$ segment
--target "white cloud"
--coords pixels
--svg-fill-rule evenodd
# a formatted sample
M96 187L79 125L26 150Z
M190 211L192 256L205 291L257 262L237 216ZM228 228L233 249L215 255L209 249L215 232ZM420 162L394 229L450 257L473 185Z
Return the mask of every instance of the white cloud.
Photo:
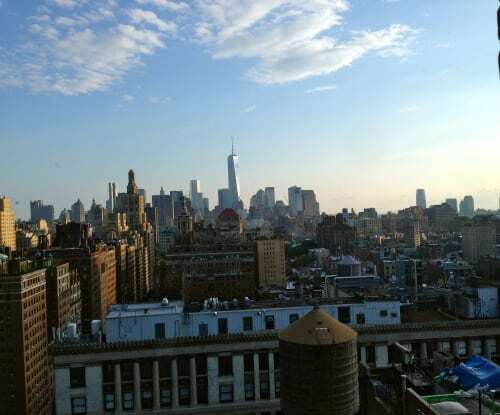
M168 0L136 0L137 4L145 5L150 4L148 5L153 5L160 8L166 9L171 11L180 12L185 11L190 8L187 3L183 2L179 2Z
M137 24L146 23L153 26L157 27L160 31L165 32L175 32L176 28L176 24L172 22L168 22L161 19L153 12L135 8L127 11L127 14L130 16L132 23Z
M76 0L51 0L51 1L53 4L62 8L70 9L75 7L80 3ZM84 3L84 1L81 1L81 3Z
M105 89L132 69L143 63L142 58L164 47L167 34L174 30L175 25L162 19L152 12L147 12L136 9L130 11L130 16L126 13L118 13L118 3L114 0L93 0L92 2L67 0L50 0L50 4L68 8L64 15L57 15L52 19L49 15L54 11L46 6L38 11L38 15L29 18L33 23L28 26L32 38L24 45L15 49L0 69L0 76L4 74L0 87L25 87L37 92L57 92L68 95L84 94Z
M256 110L256 106L254 105L247 107L240 111L241 114L248 114L254 112Z
M169 97L165 97L151 96L148 98L148 102L152 104L161 104L166 103L171 101L171 98Z
M412 113L420 111L420 107L419 107L415 105L411 105L413 106L408 106L402 107L398 109L398 112L403 113Z
M383 57L398 56L406 56L415 33L409 26L397 24L375 31L353 32L350 40L339 41L331 31L342 23L342 15L349 7L348 0L199 0L201 20L195 27L195 35L199 41L206 43L210 49L214 58L221 59L236 57L255 59L256 63L245 75L255 82L266 84L281 83L300 80L319 75L331 74L347 66L373 50Z
M135 97L134 96L129 94L126 94L122 96L123 100L126 102L131 102L135 100Z
M309 89L304 92L308 94L309 94L327 91L335 90L338 88L334 85L323 85L325 86L320 86Z
M442 43L438 43L434 45L434 48L440 49L445 48L449 48L454 44L450 42L444 42Z

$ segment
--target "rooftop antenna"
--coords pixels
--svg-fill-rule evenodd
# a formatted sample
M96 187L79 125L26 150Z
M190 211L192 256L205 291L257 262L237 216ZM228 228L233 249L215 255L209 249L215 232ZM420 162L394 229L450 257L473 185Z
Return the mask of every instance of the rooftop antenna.
M234 148L234 137L231 137L232 146L232 150L231 154L234 155L235 155Z

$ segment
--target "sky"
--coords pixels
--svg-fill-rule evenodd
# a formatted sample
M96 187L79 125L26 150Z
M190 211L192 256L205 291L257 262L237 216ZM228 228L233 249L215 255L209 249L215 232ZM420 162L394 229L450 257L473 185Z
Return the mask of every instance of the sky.
M497 56L496 0L481 0L0 0L0 193L13 199L17 217L28 218L30 200L39 199L55 205L57 213L80 197L88 209L93 198L103 204L107 196L107 183L114 181L123 192L130 167L136 171L136 182L150 194L158 194L161 187L188 191L189 179L199 178L204 192L215 206L217 189L228 186L226 160L233 136L240 159L239 173L243 200L247 201L260 187L275 186L278 199L287 200L287 187L294 185L315 190L323 212L334 213L343 208L376 207L381 213L415 204L415 188L426 188L428 203L439 203L448 197L474 196L479 207L497 209L500 189L500 115L500 98Z

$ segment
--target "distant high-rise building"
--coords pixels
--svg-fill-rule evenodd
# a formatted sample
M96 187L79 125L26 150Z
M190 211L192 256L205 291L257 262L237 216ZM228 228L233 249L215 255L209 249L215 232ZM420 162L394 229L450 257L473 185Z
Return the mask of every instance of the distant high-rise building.
M416 206L422 208L422 209L426 209L427 205L426 198L426 194L424 189L417 189L416 192Z
M241 201L240 196L240 189L238 173L238 156L234 150L234 145L233 145L231 154L228 157L228 191L231 203L230 208L236 209L240 207L239 206Z
M135 181L135 174L133 170L129 170L128 177L127 193L119 193L117 207L118 212L125 213L127 217L127 223L130 229L133 230L140 231L145 230L146 226L145 201L144 197L140 194L139 189Z
M320 213L319 204L316 199L315 191L311 190L302 190L302 196L303 212L305 217L314 217L319 216Z
M117 196L116 189L116 183L109 183L108 186L108 199L106 203L106 208L108 212L109 213L113 213L116 207L116 200Z
M40 199L35 201L31 201L30 204L31 222L35 223L41 219L45 219L50 226L52 226L54 222L54 205L45 205Z
M152 206L158 209L158 222L160 230L164 230L168 227L172 227L174 218L172 201L170 195L166 195L164 190L162 186L159 195L152 195Z
M138 194L143 197L143 198L145 202L144 201L145 205L147 201L147 194L145 189L140 188L139 190L138 188Z
M226 189L219 189L218 192L218 202L219 208L224 209L233 208L231 207L232 203L232 198L229 189L225 188Z
M15 220L14 213L12 209L10 199L3 197L0 200L0 247L8 248L11 252L16 250L16 241Z
M296 215L304 210L304 208L302 196L302 191L301 187L293 186L288 189L288 199L290 211L292 215L296 216Z
M451 207L458 213L458 203L456 198L447 198L445 202L446 203Z
M181 199L185 196L183 191L170 191L170 195L172 206L173 211L172 209L173 218L175 219L180 213L182 209Z
M85 209L83 204L79 198L71 207L70 214L70 218L72 222L79 223L85 223Z
M460 216L463 216L471 218L474 216L474 209L475 211L474 201L473 197L469 195L470 196L465 196L463 200L460 203Z
M191 201L191 205L193 209L203 215L204 209L204 201L203 194L201 191L201 185L199 180L195 179L190 181L189 197Z
M275 188L273 187L266 187L265 190L266 199L266 203L267 207L271 208L275 208L274 207L276 203L275 192Z
M146 217L149 224L150 223L151 224L155 238L155 243L158 244L159 242L159 236L160 228L159 221L158 208L152 206L148 203L145 208Z
M11 261L6 269L0 272L0 291L0 307L2 314L0 321L0 362L2 369L0 373L0 407L3 413L21 415L48 415L52 413L52 381L50 377L47 333L46 290L45 269L33 270L29 261Z

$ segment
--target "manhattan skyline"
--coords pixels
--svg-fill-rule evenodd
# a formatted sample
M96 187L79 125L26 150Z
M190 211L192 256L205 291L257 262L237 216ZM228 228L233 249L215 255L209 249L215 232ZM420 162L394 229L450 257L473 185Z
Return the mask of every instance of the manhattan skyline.
M287 187L294 185L315 189L322 210L333 213L344 207L359 209L372 206L383 212L413 205L416 187L426 189L428 205L472 194L478 207L497 209L500 181L496 157L500 150L497 114L499 100L496 64L496 2L485 2L483 7L468 1L353 1L321 2L321 13L313 11L306 2L274 1L201 1L195 4L160 1L92 2L57 0L23 3L3 0L0 9L0 142L3 154L0 192L13 199L17 217L28 217L29 200L41 199L56 206L56 212L80 199L88 206L93 198L102 203L107 199L107 182L114 182L124 190L126 173L131 167L148 195L159 193L159 188L188 190L189 179L199 178L213 207L217 199L217 189L227 186L225 162L230 146L230 136L236 137L242 198L247 206L249 199L260 187L275 186L277 199L286 200ZM287 21L286 28L302 46L298 55L291 40L277 35L273 21ZM350 53L339 57L338 45ZM275 35L272 43L261 28ZM84 64L90 55L96 66ZM35 47L46 55L42 58L33 51ZM77 54L71 47L72 41L79 47Z

